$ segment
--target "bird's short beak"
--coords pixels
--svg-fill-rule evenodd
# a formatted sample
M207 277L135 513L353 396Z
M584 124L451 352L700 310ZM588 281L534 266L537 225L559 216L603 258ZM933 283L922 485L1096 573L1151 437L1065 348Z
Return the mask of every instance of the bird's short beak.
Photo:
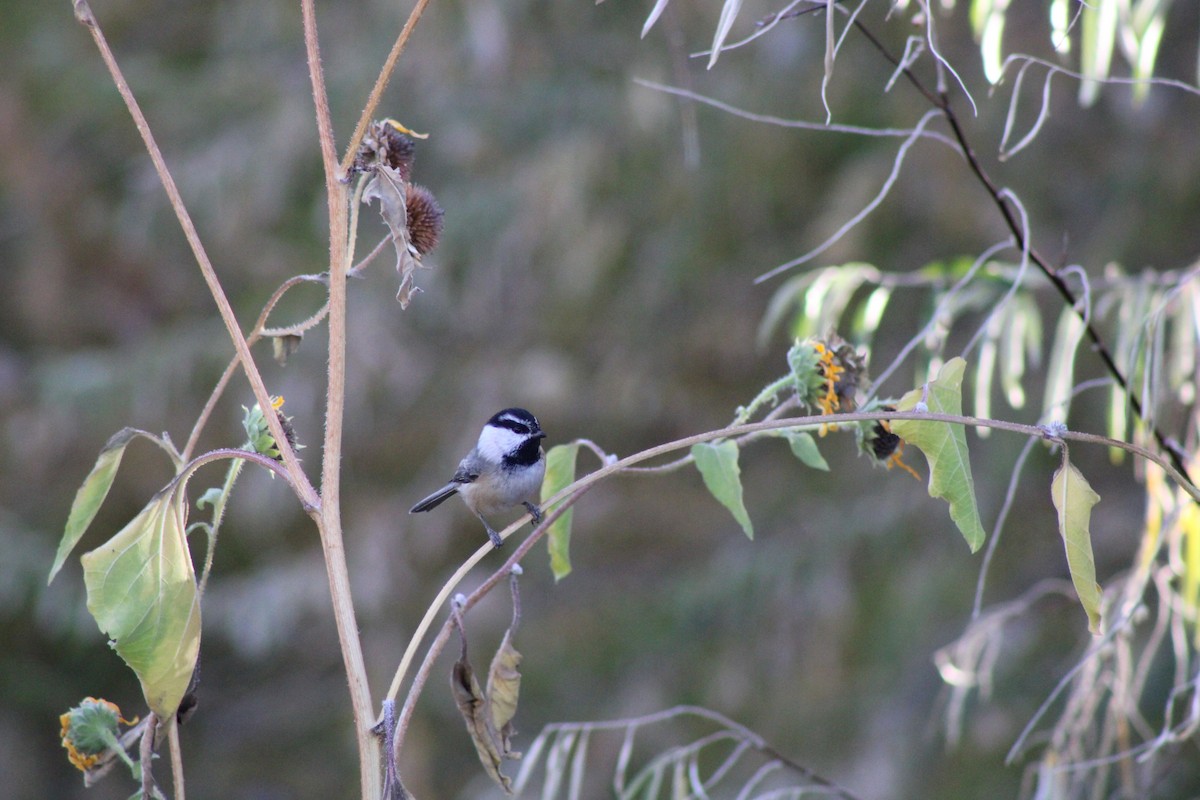
M546 438L546 434L540 431L533 435L538 439L542 439Z

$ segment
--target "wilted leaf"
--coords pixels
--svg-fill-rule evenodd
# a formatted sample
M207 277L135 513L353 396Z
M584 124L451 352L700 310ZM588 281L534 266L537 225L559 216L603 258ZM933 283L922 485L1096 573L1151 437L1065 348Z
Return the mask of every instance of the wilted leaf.
M736 443L727 440L719 443L702 443L694 445L691 450L697 467L709 492L730 511L749 538L753 540L753 527L743 501L743 494L738 461L739 449Z
M60 570L73 549L89 527L112 485L126 446L135 436L141 436L155 442L175 457L164 441L144 431L132 428L125 428L113 435L104 446L91 471L78 490L72 505L61 541L47 581L48 585Z
M553 446L546 454L546 470L541 492L542 504L575 480L578 442ZM569 556L569 547L573 514L573 508L569 508L560 515L549 528L547 541L552 571L556 580L560 580L568 575L572 569Z
M961 425L913 420L895 420L891 422L891 431L924 453L930 469L929 496L943 498L949 503L951 516L973 552L977 551L986 537L979 516L964 429ZM942 367L936 380L929 384L926 400L929 412L961 416L961 385L966 362L957 356ZM923 391L919 388L907 393L896 405L898 411L912 410L922 398Z
M198 657L200 637L200 613L195 575L185 536L186 511L184 491L176 482L154 498L140 513L108 542L82 556L88 608L102 630L113 640L113 647L138 677L148 706L161 719L171 719L186 691Z
M512 782L499 769L503 759L491 721L487 704L466 656L464 641L463 655L455 663L452 670L451 685L456 702L485 771L507 794L512 795Z
M814 438L810 433L803 431L786 430L781 433L787 440L794 456L808 467L824 471L829 471L829 466L821 454Z
M1094 556L1090 535L1090 510L1100 499L1079 471L1067 459L1067 453L1064 448L1063 463L1055 474L1052 484L1052 499L1058 515L1059 530L1064 540L1068 564L1075 589L1088 618L1090 632L1099 636L1101 619L1100 614L1101 589L1096 580Z
M284 334L272 337L272 349L274 359L281 365L285 366L290 355L298 350L303 338L302 334Z
M516 732L511 720L515 717L519 698L521 674L519 669L523 656L516 650L511 641L513 632L511 628L506 633L491 663L489 670L486 695L490 711L491 730L498 734L501 754L506 757L514 759L520 757L520 753L513 752L511 748L511 738Z
M403 308L407 307L413 295L420 290L415 284L414 272L421 265L420 256L410 239L408 227L406 199L406 185L397 169L380 164L376 168L375 174L365 186L362 196L364 204L378 198L380 213L391 234L397 257L396 267L400 277L397 299Z

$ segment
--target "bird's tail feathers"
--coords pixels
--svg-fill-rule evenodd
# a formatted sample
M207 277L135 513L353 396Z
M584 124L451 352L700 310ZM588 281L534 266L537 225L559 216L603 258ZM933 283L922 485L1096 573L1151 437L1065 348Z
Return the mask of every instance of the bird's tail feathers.
M428 511L436 507L456 493L461 485L457 483L450 483L420 501L411 508L409 513L416 513Z

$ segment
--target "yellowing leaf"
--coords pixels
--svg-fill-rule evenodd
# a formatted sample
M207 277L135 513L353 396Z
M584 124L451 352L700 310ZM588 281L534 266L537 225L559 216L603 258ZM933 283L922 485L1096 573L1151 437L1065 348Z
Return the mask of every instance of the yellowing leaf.
M578 442L553 446L546 454L546 470L541 491L542 504L575 480ZM569 554L569 547L574 508L569 508L560 515L549 528L547 541L552 571L556 581L566 577L572 570Z
M1090 633L1100 635L1100 618L1101 588L1096 581L1094 557L1090 534L1090 510L1100 499L1083 476L1067 459L1067 454L1064 448L1063 463L1055 474L1051 487L1053 503L1057 511L1059 529L1064 541L1068 564L1075 589L1088 618Z
M930 469L929 495L945 499L949 503L951 516L973 552L977 551L986 537L979 516L964 429L962 425L914 420L895 420L891 422L891 431L924 453ZM961 415L961 384L967 362L957 357L947 362L940 370L937 378L929 384L925 401L931 413ZM898 411L911 411L922 398L922 389L914 389L906 394L896 405Z
M509 758L517 758L521 755L511 750L511 738L516 732L512 722L517 709L521 680L520 665L523 657L514 647L511 640L513 632L511 628L506 633L490 665L486 692L493 732L498 734L501 754Z
M148 707L161 719L169 719L176 711L190 681L198 657L200 637L200 614L195 574L186 540L186 499L179 483L174 483L156 497L112 539L82 557L88 608L102 630L112 639L114 649L138 676Z
M492 725L487 701L480 688L466 654L466 642L464 633L462 654L452 667L451 686L454 697L481 762L488 775L510 796L512 792L512 780L499 770L504 757L499 746L498 738Z
M702 443L694 445L691 450L697 467L709 492L730 511L749 538L753 540L753 527L743 501L743 493L738 462L739 448L735 442L727 440L719 443Z
M125 428L113 435L101 451L91 471L78 490L72 505L61 541L47 581L51 582L64 564L66 559L89 527L112 485L126 446L135 436L142 436L155 442L174 455L164 441L146 432L132 428Z

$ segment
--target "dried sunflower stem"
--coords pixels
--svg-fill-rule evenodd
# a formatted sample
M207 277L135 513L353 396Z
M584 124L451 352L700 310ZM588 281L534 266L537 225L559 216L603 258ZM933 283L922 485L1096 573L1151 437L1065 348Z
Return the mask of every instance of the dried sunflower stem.
M141 137L178 220L228 332L256 399L263 409L270 405L269 394L215 271L145 117L114 56L87 0L75 0L74 7L77 20L87 27ZM320 501L314 488L303 471L293 450L287 442L278 420L272 415L266 415L269 428L279 444L289 481L294 491L307 508L316 508Z

